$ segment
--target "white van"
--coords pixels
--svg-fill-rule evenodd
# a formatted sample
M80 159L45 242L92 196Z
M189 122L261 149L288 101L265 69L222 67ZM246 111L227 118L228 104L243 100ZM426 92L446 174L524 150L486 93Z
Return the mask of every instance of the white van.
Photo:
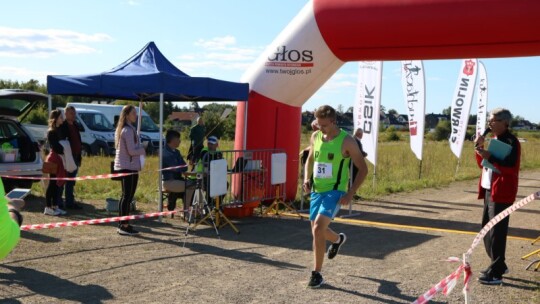
M80 107L81 104L71 104L76 110L76 120L82 128L80 132L83 151L83 155L98 155L102 154L107 155L114 155L115 153L114 139L115 131L113 124L101 112L91 109ZM59 108L63 112L64 108Z
M141 142L150 142L152 143L147 145L147 153L152 153L159 149L159 135L160 129L154 122L148 114L143 109L142 112L141 135ZM110 121L116 126L116 124L119 118L123 105L98 104L90 103L68 103L67 106L74 106L78 110L79 108L90 109L98 111L104 115ZM139 107L135 107L138 114L139 112Z

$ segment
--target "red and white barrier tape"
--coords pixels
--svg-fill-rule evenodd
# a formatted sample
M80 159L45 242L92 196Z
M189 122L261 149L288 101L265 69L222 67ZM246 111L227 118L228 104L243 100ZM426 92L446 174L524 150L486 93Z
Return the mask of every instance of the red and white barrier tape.
M163 211L165 212L160 212L137 215L124 216L99 219L94 219L78 221L61 222L53 223L40 224L26 225L21 226L20 229L26 231L31 230L48 229L52 228L69 227L107 223L129 220L143 219L173 214L177 213L177 211Z
M84 176L70 177L53 177L55 178L48 177L26 176L0 175L0 177L5 178L15 179L28 180L56 180L73 181L92 180L105 179L109 179L115 177L122 177L138 173L136 172L129 172L127 173L115 173L95 175ZM180 168L187 167L187 165L182 165L178 166L163 168L162 167L161 171L170 170Z
M500 213L491 220L482 228L473 241L471 246L465 254L469 257L475 247L477 247L480 242L489 231L499 222L512 213L516 210L524 206L530 202L536 199L540 198L540 192L536 192L524 198L518 202L512 205Z
M446 296L451 292L456 285L458 280L462 273L464 273L464 290L468 290L469 283L471 275L471 269L469 263L463 263L453 272L445 278L435 285L429 290L412 303L415 304L423 304L429 302L438 292L442 292ZM447 260L449 262L462 262L458 257L452 257Z
M58 180L71 181L92 180L105 179L109 179L113 177L121 177L131 175L136 173L129 172L127 173L120 173L104 174L87 176L69 177L48 177L26 176L12 176L0 175L0 177L5 178L15 179L30 180Z
M517 203L514 204L500 213L486 224L475 237L471 246L463 256L462 265L451 274L442 280L413 302L413 304L419 304L426 303L434 297L438 292L442 291L444 295L448 295L451 292L462 272L465 272L464 281L464 285L463 292L467 300L468 294L469 284L472 271L468 261L469 256L471 255L473 250L477 247L479 243L489 231L494 226L503 219L508 216L516 210L524 206L534 200L540 198L540 192L537 192L524 198ZM460 261L459 259L454 257L448 260L452 262Z

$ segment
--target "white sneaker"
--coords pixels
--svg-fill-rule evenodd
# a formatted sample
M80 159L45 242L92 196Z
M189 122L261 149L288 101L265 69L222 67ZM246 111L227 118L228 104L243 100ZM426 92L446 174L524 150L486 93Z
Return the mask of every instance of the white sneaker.
M57 208L54 209L59 212L59 215L66 215L67 213L67 212L57 207Z
M45 215L57 216L60 215L60 214L57 209L54 209L49 207L45 207L44 212Z

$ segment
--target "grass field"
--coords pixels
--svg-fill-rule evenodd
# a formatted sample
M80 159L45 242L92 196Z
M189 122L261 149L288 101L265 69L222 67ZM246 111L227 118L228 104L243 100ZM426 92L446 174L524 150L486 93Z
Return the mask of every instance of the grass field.
M425 141L423 159L421 164L411 151L407 139L395 142L379 142L378 155L376 170L374 175L374 166L368 162L369 173L359 192L361 196L370 199L390 193L405 192L423 188L444 186L457 180L477 179L480 173L475 161L473 149L473 143L469 141L465 143L460 161L452 154L447 141L438 142L432 141ZM119 198L121 193L120 182L113 181L108 180L94 180L77 182L75 191L77 200L92 199ZM157 202L158 158L155 156L149 156L147 160L143 173L141 173L135 199L139 202ZM521 169L540 168L540 132L524 132L520 131L517 136L527 141L521 143L522 149ZM79 173L79 176L109 173L109 164L113 157L85 157ZM35 183L32 189L33 193L44 196L44 192L40 183ZM234 142L226 141L220 141L221 150L231 150ZM300 148L308 146L309 134L302 134ZM187 155L188 146L185 139L180 146L182 154ZM401 137L406 138L403 134L402 132Z

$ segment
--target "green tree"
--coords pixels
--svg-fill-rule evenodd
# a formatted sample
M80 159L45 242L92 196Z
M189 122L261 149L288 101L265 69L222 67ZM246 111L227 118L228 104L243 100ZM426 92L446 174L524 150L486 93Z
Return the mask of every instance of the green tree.
M224 127L220 122L220 115L216 112L209 111L205 111L203 114L204 123L206 127L206 136L215 136L219 138L223 137L224 131Z
M191 105L190 110L195 112L199 112L199 113L201 112L201 108L198 103L199 102L193 101L195 102L191 102Z
M48 108L47 106L43 104L39 104L24 118L23 123L28 123L42 125L47 125L48 123Z
M477 121L477 116L476 114L474 115L469 115L468 124L469 125L476 125Z
M230 114L224 121L223 123L224 127L224 132L223 136L227 139L232 141L235 137L236 127L236 119L237 109L235 106L233 110Z
M510 127L514 127L518 125L521 121L525 120L524 118L519 115L515 115L517 116L514 116L510 124Z
M437 141L441 141L446 140L450 137L451 131L451 127L450 120L440 120L437 125L433 134L433 139Z
M390 126L390 127L386 129L385 134L386 132L386 140L389 141L398 141L400 140L400 136L398 135L396 130L394 126Z
M152 119L155 122L159 122L159 117L160 109L159 102L145 102L144 107L144 109ZM173 111L173 107L172 102L166 101L165 103L164 101L163 112L163 117L164 121L166 121L168 117Z
M448 107L442 110L442 114L445 115L451 116L451 106Z
M203 117L205 123L208 136L212 135L216 136L220 138L224 137L229 139L233 139L235 133L236 107L230 104L226 104L210 103L212 104L205 105L202 110L204 110L202 117ZM223 114L226 109L231 109L232 111L227 117L223 118Z

